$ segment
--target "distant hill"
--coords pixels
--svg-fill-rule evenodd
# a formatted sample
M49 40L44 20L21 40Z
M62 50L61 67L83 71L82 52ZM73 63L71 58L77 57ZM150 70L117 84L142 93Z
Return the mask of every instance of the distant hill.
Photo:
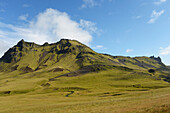
M76 76L92 72L97 72L103 70L107 70L116 68L117 69L130 71L135 70L145 70L153 69L160 72L165 73L169 72L169 67L163 64L160 57L153 57L155 56L148 57L142 56L144 57L132 57L114 56L106 54L97 53L87 46L75 40L61 39L59 42L50 44L46 43L42 45L35 44L34 42L26 42L23 40L19 41L16 45L8 50L0 60L0 71L3 72L12 72L16 71L21 73L42 72L59 72L61 71L66 73L60 76ZM167 81L169 75L167 76L161 76L164 77Z

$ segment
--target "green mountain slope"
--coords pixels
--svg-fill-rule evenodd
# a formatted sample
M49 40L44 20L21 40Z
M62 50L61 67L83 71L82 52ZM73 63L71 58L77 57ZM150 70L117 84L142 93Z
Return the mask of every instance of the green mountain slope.
M116 68L122 70L142 70L147 71L150 69L154 69L158 71L165 71L169 69L169 68L164 65L161 61L160 57L157 58L153 56L151 57L136 57L132 58L130 57L116 56L112 56L107 54L103 54L97 53L87 46L75 40L62 39L59 42L51 44L46 43L42 45L40 45L22 40L18 42L18 44L8 50L0 60L0 71L3 72L13 72L17 71L19 73L52 72L61 72L66 73L62 76L76 76L87 73L92 72L97 72L103 70L107 70ZM163 75L161 76L167 79L169 77L167 76Z
M52 44L45 43L44 45L38 45L34 43L24 42L26 41L22 40L15 46L9 49L5 54L0 60L1 68L1 72L2 70L6 71L21 70L22 68L26 68L26 67L33 71L34 71L48 67L60 67L64 69L72 70L76 70L81 68L85 66L97 64L107 65L122 66L128 67L134 69L139 69L160 68L165 68L165 66L161 61L160 57L157 58L153 57L147 58L149 57L137 57L133 58L127 57L117 56L113 56L105 54L101 54L97 53L85 45L84 45L77 41L73 40L62 39L59 42Z
M59 42L51 44L46 43L42 45L40 45L22 40L16 45L8 50L0 60L0 112L5 113L20 113L18 112L26 113L30 112L43 113L53 113L57 112L68 113L75 113L100 112L104 113L117 112L131 112L160 111L164 112L169 111L170 103L169 99L170 95L170 68L162 63L160 57L136 57L110 56L112 55L98 53L94 51L87 46L77 41L73 40L62 39Z

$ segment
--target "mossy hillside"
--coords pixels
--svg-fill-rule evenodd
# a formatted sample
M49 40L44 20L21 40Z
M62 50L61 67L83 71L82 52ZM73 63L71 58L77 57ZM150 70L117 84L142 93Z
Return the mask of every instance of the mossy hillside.
M16 113L21 112L25 113L30 112L42 113L49 112L67 112L65 113L74 112L81 113L94 112L101 112L105 113L112 112L137 112L142 110L153 109L163 105L169 106L169 91L170 86L168 81L169 73L168 67L162 64L159 58L147 57L139 57L130 58L132 57L113 56L97 53L88 47L74 40L62 40L57 43L51 44L46 43L40 46L39 45L25 52L23 56L18 58L21 60L8 63L1 59L0 68L1 66L0 79L0 112L7 113ZM150 69L154 70L154 73L148 70ZM29 44L25 47L31 48ZM168 111L168 107L164 110ZM160 70L161 67L165 70ZM17 52L20 52L19 48Z
M97 64L114 65L119 66L123 66L134 69L139 69L160 68L165 68L166 66L162 63L160 59L153 57L134 57L134 58L119 56L114 56L103 54L96 53L96 52L91 49L87 46L77 41L73 40L62 39L59 42L51 44L46 43L43 45L38 45L34 43L26 42L22 40L15 46L7 51L4 56L0 59L0 67L1 71L12 71L19 70L23 71L23 70L36 71L42 69L46 69L54 67L59 67L67 70L74 71L79 69L83 67L84 66Z
M25 67L27 66L33 70L37 69L38 68L42 68L56 64L57 66L57 63L61 65L60 61L61 62L62 60L62 65L65 66L66 66L68 63L73 65L67 66L68 68L73 66L73 68L75 67L77 70L77 66L74 66L75 65L77 64L76 61L77 54L79 54L81 50L81 52L92 51L91 49L79 43L72 41L75 43L71 44L68 40L61 40L60 42L49 45L41 46L35 46L34 48L30 47L32 49L28 50L27 47L28 46L22 46L21 45L22 49L18 49L18 44L11 49L1 58L1 62L2 68L7 70L13 67L17 66L17 70L22 69L20 68ZM6 65L7 65L8 68L2 67ZM67 64L64 64L63 61L67 62ZM73 62L69 62L72 60L73 58ZM9 56L10 58L10 60L8 58ZM25 44L25 41L24 43L21 44ZM8 60L10 61L8 62L7 62ZM17 51L14 50L16 50L17 48ZM16 53L15 55L13 54ZM19 57L18 55L19 53ZM17 61L16 59L17 57Z
M114 92L123 93L127 91L138 91L154 89L161 88L169 87L169 83L162 80L157 77L161 73L155 73L155 75L154 76L148 72L146 71L138 71L140 70L134 71L121 70L118 68L97 72L89 73L82 76L74 77L62 77L56 78L53 82L48 79L61 75L67 72L35 72L23 74L16 76L3 73L0 74L1 77L0 82L0 91L1 93L9 91L13 94L16 92L23 92L31 94L34 93L42 93L47 94L45 93L60 92L64 92L73 91L81 93L81 95L101 94L107 92Z
M163 68L167 67L161 62L161 60L159 56L158 58L153 56L149 57L144 57L146 56L140 57L134 57L130 58L132 57L117 56L113 56L105 54L104 55L106 56L115 62L115 63L120 64L123 66L130 67L128 68L140 69L144 68L142 69L157 68Z

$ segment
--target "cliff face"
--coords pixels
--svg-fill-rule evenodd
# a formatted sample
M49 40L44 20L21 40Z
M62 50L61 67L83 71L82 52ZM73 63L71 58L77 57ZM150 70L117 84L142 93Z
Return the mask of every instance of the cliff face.
M0 60L0 62L9 63L17 62L18 61L31 50L35 48L40 47L40 46L34 43L24 42L26 41L22 40L18 42L17 45L16 45L8 50Z

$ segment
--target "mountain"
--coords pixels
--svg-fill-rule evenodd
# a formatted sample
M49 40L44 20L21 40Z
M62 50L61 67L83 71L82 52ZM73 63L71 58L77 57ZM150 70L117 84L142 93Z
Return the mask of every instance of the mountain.
M114 56L106 54L97 53L87 46L75 40L62 39L58 42L56 43L48 44L47 42L42 45L39 45L32 42L25 42L22 38L22 40L18 42L15 46L9 49L0 60L0 71L3 72L11 72L16 71L21 73L40 72L64 72L66 73L61 76L76 76L92 72L97 72L103 70L107 70L116 68L122 70L147 70L152 69L163 72L169 70L167 66L163 64L160 57L153 57L155 56L147 57L132 57ZM167 78L167 75L163 77Z
M153 57L155 56L147 57L144 56L140 57L134 57L114 56L106 54L97 53L87 46L75 40L61 39L59 42L50 44L46 43L39 45L32 42L27 42L23 40L19 41L16 45L8 50L0 60L0 112L5 113L26 113L30 112L39 113L86 113L90 112L99 113L107 113L118 112L122 113L131 112L129 113L138 112L154 113L159 111L165 113L169 113L170 103L169 99L170 97L170 67L163 64L160 57Z

